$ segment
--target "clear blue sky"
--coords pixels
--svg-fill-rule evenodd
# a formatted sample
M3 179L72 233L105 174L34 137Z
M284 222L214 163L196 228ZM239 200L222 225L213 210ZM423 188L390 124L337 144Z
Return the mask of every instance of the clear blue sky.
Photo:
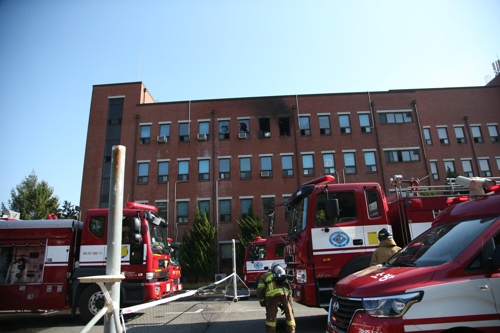
M276 95L376 91L393 89L483 86L487 75L493 76L492 62L500 55L500 0L406 1L258 1L130 1L0 0L0 136L2 160L0 164L0 201L7 204L11 190L33 171L53 188L60 201L67 200L79 205L86 137L92 86L98 84L143 81L155 99L161 102Z

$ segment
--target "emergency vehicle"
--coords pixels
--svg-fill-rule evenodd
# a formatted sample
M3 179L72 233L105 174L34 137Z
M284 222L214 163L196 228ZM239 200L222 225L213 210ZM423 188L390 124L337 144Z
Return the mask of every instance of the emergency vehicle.
M73 316L78 308L81 315L87 323L102 308L105 302L103 294L97 284L79 283L78 277L104 275L106 271L108 209L91 209L86 212L84 222L64 219L0 221L0 294L4 301L0 302L0 310L56 310L70 308ZM126 277L121 283L121 306L128 306L162 298L182 288L180 281L181 273L176 250L170 246L166 233L166 222L154 215L157 211L156 207L132 202L128 202L123 210L121 256L122 263L121 270Z
M273 263L277 262L284 267L285 266L284 257L284 250L287 234L270 234L267 238L255 237L254 241L250 242L246 244L245 257L245 262L243 267L244 283L250 288L256 288L256 282L258 277L262 274L268 271Z
M369 266L373 252L379 246L378 233L383 227L391 231L399 245L404 245L430 227L432 222L439 211L447 207L446 201L447 195L421 195L417 180L403 180L402 176L396 175L390 183L395 187L395 193L387 199L379 183L332 183L335 178L329 174L303 184L292 195L285 205L291 214L285 254L288 279L293 290L294 301L307 306L328 308L333 287L337 281L353 273ZM407 182L411 186L406 189L401 186ZM408 195L404 195L404 191L409 191Z
M351 275L335 284L329 310L327 329L331 333L359 332L382 333L417 332L454 332L477 333L500 332L500 185L490 189L490 195L480 195L473 199L462 197L453 198L448 201L452 206L442 211L433 223L431 228L423 233L383 264L371 267Z

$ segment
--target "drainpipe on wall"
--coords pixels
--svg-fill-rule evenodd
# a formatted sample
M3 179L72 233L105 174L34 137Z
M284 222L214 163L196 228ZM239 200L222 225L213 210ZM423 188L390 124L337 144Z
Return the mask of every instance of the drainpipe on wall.
M429 170L429 163L426 152L422 128L419 117L419 114L417 106L417 101L413 99L412 103L414 106L416 115L420 138L424 159L426 170L427 175L425 175L429 178L429 185L432 186L432 177L428 177L431 174Z
M373 108L375 104L375 103L371 101L370 93L368 92L369 105L370 109L370 113L372 114L373 126L374 131L376 136L377 148L378 153L380 162L380 167L382 174L382 187L385 193L388 194L386 187L386 179L384 169L383 157L378 132L376 127L376 123L373 116Z
M215 162L215 136L216 138L215 131L215 116L216 112L217 111L213 110L211 111L212 117L212 131L213 135L212 146L212 172L213 192L213 196L211 196L215 199L216 197L216 185L217 179L216 181ZM213 200L212 204L213 208L212 210L213 218L213 224L217 226L218 225L217 221L216 208L216 201L217 200Z
M139 114L136 114L135 119L136 119L135 128L134 150L133 159L132 181L131 201L134 201L134 194L135 184L136 174L135 176L136 168L136 160L137 148L138 128L138 122L140 118Z
M297 178L297 187L300 187L301 181L300 183L300 178L299 161L298 163L299 157L299 153L297 137L296 125L295 114L294 114L292 118L293 118L294 133L295 145L296 162ZM293 112L298 109L297 103L296 105L293 105L292 108ZM296 101L298 104L298 100L296 96ZM297 118L298 120L298 115Z

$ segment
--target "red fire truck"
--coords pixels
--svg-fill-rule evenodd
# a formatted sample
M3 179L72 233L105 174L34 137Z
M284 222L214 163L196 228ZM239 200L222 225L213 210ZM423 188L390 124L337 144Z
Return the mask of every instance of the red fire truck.
M0 310L42 310L71 308L73 316L78 308L84 320L88 322L102 307L105 302L103 294L97 284L79 283L78 277L105 275L106 265L108 209L91 209L86 212L84 222L64 219L34 220L0 221L0 294L5 301L0 303ZM128 306L162 298L177 290L183 289L180 282L181 270L177 258L177 252L169 243L166 233L166 225L163 219L156 217L157 207L129 202L123 211L121 252L122 258L121 270L126 277L121 283L121 306Z
M337 333L351 333L368 332L385 333L422 332L476 332L491 333L500 331L500 186L496 185L488 195L481 195L473 199L461 197L448 200L452 206L441 212L431 227L382 265L373 266L353 274L338 282L334 288L328 316L328 332Z
M284 255L284 250L287 234L272 234L265 238L257 237L246 245L245 258L245 262L243 267L244 283L250 288L255 288L257 279L260 275L268 271L273 263L278 262L285 268Z
M307 306L327 308L330 302L332 288L340 279L369 266L373 252L378 246L378 231L383 228L391 229L399 245L404 245L423 231L429 228L437 213L446 207L446 196L441 195L423 196L412 190L409 197L402 196L401 184L407 182L416 187L416 181L404 181L401 176L394 176L393 184L396 188L396 194L388 200L379 183L332 183L334 176L326 175L303 184L291 197L286 204L291 214L287 243L285 247L285 261L287 265L287 274L294 293L294 301Z

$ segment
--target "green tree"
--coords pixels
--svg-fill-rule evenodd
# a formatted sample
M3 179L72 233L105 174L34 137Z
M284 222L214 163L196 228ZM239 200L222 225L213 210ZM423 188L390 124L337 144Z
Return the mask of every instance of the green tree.
M65 200L63 203L62 210L62 212L63 218L70 219L78 219L79 217L79 210L77 210L77 207L71 204L71 202Z
M38 177L33 170L32 173L23 180L16 188L11 190L11 198L8 202L10 209L20 213L20 219L24 220L45 219L49 213L53 213L57 212L59 205L59 199L56 195L55 197L53 188L49 186L47 182L43 181L38 181Z
M241 267L244 263L244 257L246 248L245 244L254 240L254 237L261 236L264 224L264 220L261 220L259 216L255 214L253 209L253 205L250 205L247 216L245 218L241 217L237 222L242 234L238 234L239 244L236 245L236 251L237 267Z
M184 233L182 238L182 242L179 249L179 256L180 262L184 275L195 278L195 282L198 282L199 277L203 277L207 279L211 279L216 267L218 254L216 246L217 229L211 225L207 212L201 213L198 205L192 229Z

